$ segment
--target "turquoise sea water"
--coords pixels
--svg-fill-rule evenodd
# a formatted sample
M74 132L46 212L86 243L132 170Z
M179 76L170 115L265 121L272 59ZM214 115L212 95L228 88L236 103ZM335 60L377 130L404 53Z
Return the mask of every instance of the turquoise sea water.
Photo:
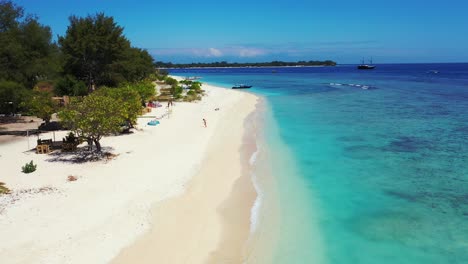
M272 253L277 263L468 263L468 64L408 64L404 65L379 65L375 71L357 71L353 65L328 68L269 68L172 70L171 74L182 76L203 76L203 81L228 87L236 83L247 83L255 86L250 91L265 97L271 116L265 129L268 138L268 124L278 127L278 139L289 151L277 150L290 156L289 168L274 168L277 163L272 162L273 175L278 187L281 220L277 228L279 242ZM270 151L275 151L275 144L271 144Z

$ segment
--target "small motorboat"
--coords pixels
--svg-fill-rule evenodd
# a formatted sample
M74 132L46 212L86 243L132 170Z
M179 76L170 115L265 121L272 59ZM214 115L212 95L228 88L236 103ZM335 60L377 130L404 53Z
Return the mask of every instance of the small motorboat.
M232 89L245 89L253 87L250 85L241 84L237 84L233 86Z

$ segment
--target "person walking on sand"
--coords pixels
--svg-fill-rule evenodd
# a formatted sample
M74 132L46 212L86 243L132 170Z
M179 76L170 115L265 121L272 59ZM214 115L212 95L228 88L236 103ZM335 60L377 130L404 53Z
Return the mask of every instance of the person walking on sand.
M203 118L204 127L206 128L207 126L207 122L205 118Z

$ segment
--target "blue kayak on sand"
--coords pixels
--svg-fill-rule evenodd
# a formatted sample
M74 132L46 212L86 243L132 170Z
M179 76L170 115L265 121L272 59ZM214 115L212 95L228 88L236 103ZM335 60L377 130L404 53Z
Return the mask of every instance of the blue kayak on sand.
M147 123L147 124L151 126L155 126L161 123L157 120L153 120Z

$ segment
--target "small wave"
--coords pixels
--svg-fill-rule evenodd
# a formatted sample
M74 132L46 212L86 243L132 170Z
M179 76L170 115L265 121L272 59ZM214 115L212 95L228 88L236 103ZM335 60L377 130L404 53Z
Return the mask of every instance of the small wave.
M370 90L377 89L377 87L369 85L359 84L350 83L350 84L333 83L329 83L328 85L333 86L340 86L351 87L355 87L360 88L364 90Z
M258 183L258 180L256 175L253 171L253 167L256 162L259 151L259 147L257 143L256 147L256 151L250 156L249 163L251 167L252 170L251 175L252 183L257 194L257 196L251 209L250 228L250 233L254 233L256 230L258 225L260 210L263 198L263 193Z
M250 229L250 233L254 233L256 231L258 224L261 206L263 201L263 193L259 186L258 182L257 181L257 177L254 172L251 175L254 188L255 188L257 195L257 196L251 209Z
M258 148L251 156L249 160L249 164L252 166L254 165L257 157L258 152Z

